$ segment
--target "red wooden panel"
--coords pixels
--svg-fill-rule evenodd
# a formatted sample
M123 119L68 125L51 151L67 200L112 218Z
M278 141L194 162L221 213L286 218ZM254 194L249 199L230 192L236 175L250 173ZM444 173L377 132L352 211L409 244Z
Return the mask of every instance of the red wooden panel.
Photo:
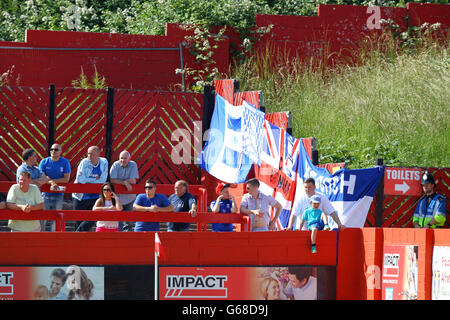
M192 184L198 184L200 180L200 171L193 161L194 133L194 121L201 121L203 98L200 94L143 91L120 89L115 91L114 100L113 143L113 161L117 160L121 150L128 150L132 155L132 159L137 162L140 175L140 181L151 178L160 183L173 183L181 178ZM188 144L191 152L190 163L175 164L172 158L172 149L180 142L172 140L172 133L179 129L188 133Z
M71 182L75 180L76 171L79 163L85 157L89 146L96 145L103 150L105 146L106 122L106 90L81 89L69 88L56 88L55 93L56 110L55 113L55 142L62 146L63 152L62 156L66 158L70 161L72 171L71 178ZM104 157L104 150L100 155Z
M233 104L234 100L234 79L222 79L220 80L215 80L214 82L214 86L216 93L223 97L225 100L232 104Z
M0 88L0 112L2 116L0 120L0 179L5 180L15 180L15 176L17 168L22 162L21 154L24 149L33 148L40 158L47 156L48 122L48 89L44 88L18 87L9 87L5 86Z

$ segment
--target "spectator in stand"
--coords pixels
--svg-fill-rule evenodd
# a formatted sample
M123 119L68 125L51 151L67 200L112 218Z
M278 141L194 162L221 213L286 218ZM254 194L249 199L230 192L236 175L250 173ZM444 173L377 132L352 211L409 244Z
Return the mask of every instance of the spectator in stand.
M121 201L115 193L114 186L109 182L105 182L102 187L100 197L96 201L93 208L94 211L122 211L123 207ZM96 228L96 232L110 232L119 231L118 229L119 225L118 221L97 221Z
M108 160L100 156L100 149L96 146L92 146L88 148L87 158L84 158L78 165L75 183L88 184L102 184L106 182L108 175ZM99 197L99 193L72 193L73 205L74 210L92 210L93 207L96 201ZM95 225L95 221L77 221L76 226L76 231L88 231Z
M414 228L436 228L444 226L446 219L446 198L434 191L436 184L433 176L426 170L421 180L421 184L424 192L424 197L418 202L413 215L413 224Z
M61 146L58 144L53 144L50 149L50 156L42 160L39 165L39 169L51 180L47 181L51 184L51 190L59 190L58 183L68 183L70 178L71 169L69 161L61 156L62 150ZM61 210L63 207L64 193L53 193L47 192L43 193L44 203L44 210ZM49 221L41 220L41 228L45 231L55 231L55 221Z
M170 212L174 210L173 206L165 195L156 193L156 181L149 179L145 183L145 194L139 194L136 199L133 206L134 211L143 212ZM160 222L136 222L135 226L134 231L159 231L160 227Z
M23 151L22 156L23 162L18 168L16 174L16 182L19 183L19 177L21 172L26 171L30 173L32 179L31 183L39 187L48 182L49 182L49 178L36 166L39 163L37 162L38 158L36 152L31 148Z
M133 189L133 184L136 184L137 180L139 177L138 168L136 162L131 160L131 156L128 151L124 150L119 154L119 160L115 161L112 165L110 169L110 179L113 184L119 184L124 185L127 190L130 191ZM136 198L136 194L117 194L122 203L123 207L123 211L133 211L133 205ZM130 222L123 223L122 221L119 221L119 231L132 231L133 228Z
M232 185L223 183L218 183L216 190L216 194L218 194L218 198L216 200L212 201L210 206L213 213L233 213L237 212L236 204L235 201L234 196L229 193L229 187ZM229 232L233 231L233 224L229 223L212 223L212 230L218 232Z
M311 241L312 247L311 249L312 253L316 253L316 241L317 231L322 230L329 230L327 215L323 211L319 209L321 201L320 196L316 195L312 195L310 203L311 207L305 210L301 218L300 225L299 229L301 230L305 221L307 224L307 229L311 231Z
M259 190L259 179L253 178L246 181L246 187L248 192L243 196L240 207L240 212L250 216L251 224L251 231L275 231L276 223L281 213L282 209L282 205L271 196L262 194ZM276 211L273 221L272 219L271 221L269 212L270 206L275 207Z
M284 230L295 230L294 224L295 224L297 217L302 217L305 210L311 207L311 200L310 200L313 195L319 195L321 203L319 209L329 216L331 216L336 223L339 229L345 229L346 227L341 222L333 206L329 200L326 196L318 192L316 192L315 181L313 178L307 178L303 184L305 193L303 194L301 198L293 208L292 213L290 217L288 227Z
M189 212L193 218L197 215L197 205L195 197L190 193L188 191L188 183L183 180L179 180L175 183L174 190L175 188L175 193L169 196L169 200L174 208L173 212ZM178 231L189 231L190 223L176 222L169 222L167 224L169 232Z
M24 213L28 213L32 211L43 210L44 206L44 202L39 189L36 185L32 184L31 174L27 171L22 171L19 175L19 183L11 186L8 192L7 199L7 208L11 210L16 210L21 211ZM16 231L23 232L38 232L42 229L39 220L9 220L8 225L12 232Z

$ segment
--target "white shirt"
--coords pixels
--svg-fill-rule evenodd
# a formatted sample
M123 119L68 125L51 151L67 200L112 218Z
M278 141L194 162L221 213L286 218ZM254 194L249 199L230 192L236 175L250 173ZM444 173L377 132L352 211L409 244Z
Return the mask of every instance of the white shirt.
M295 199L294 206L292 212L297 218L299 217L301 218L305 210L311 207L310 201L310 197L307 196L306 193L302 193L299 199ZM322 199L320 204L319 209L329 216L332 213L337 211L335 209L329 200L326 195L317 192L313 195L317 195ZM294 222L293 230L298 230L299 224L299 218L295 224ZM303 227L303 230L306 230L306 223Z
M97 221L96 225L97 227L101 227L109 229L117 229L118 227L118 221ZM108 207L112 206L112 201L110 200L105 200L104 207ZM109 211L115 211L113 210L106 210Z

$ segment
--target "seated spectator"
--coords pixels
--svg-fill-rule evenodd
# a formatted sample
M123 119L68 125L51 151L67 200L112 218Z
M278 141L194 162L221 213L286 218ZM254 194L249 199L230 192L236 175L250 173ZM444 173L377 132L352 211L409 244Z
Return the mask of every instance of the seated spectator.
M19 183L11 186L8 192L7 199L7 208L11 210L18 210L27 213L38 210L43 210L44 206L44 202L39 189L36 185L31 184L31 174L27 171L22 171L19 175ZM30 232L38 232L42 229L39 220L9 220L8 225L11 231Z
M115 193L114 187L109 181L103 184L101 192L100 197L94 205L93 210L96 211L122 211L123 207L121 201ZM118 221L97 221L96 226L96 232L109 232L118 231L119 224Z
M234 196L229 193L230 184L219 183L216 188L216 193L218 194L218 198L216 200L212 201L210 206L213 213L235 213L237 210L235 201ZM216 232L228 232L233 231L233 224L229 223L212 223L212 230Z
M174 210L173 206L165 195L156 193L156 182L150 179L145 181L145 194L140 194L137 196L133 206L134 211L143 212L170 212ZM159 231L160 227L160 222L136 222L134 231Z
M197 206L195 198L192 194L188 192L188 184L185 180L180 180L175 183L175 193L169 196L169 200L172 204L174 208L173 212L189 212L193 218L197 215ZM170 232L175 231L189 231L190 223L172 222L167 223L169 233Z

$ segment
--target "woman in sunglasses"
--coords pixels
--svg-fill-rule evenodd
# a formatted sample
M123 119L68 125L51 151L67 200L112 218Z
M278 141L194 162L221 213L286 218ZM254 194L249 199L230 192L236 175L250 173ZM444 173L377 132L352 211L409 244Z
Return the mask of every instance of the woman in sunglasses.
M105 182L102 187L102 191L93 208L94 211L122 211L123 207L121 202L115 193L113 185L109 182ZM118 221L97 221L96 228L96 232L109 232L118 231Z

